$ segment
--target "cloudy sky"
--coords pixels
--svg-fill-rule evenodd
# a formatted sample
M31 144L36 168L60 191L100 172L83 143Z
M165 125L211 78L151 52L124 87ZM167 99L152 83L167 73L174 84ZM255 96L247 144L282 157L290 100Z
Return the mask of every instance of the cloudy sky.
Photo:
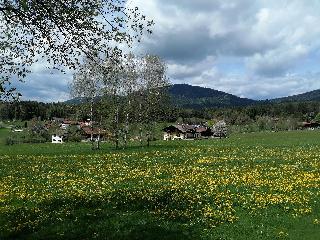
M166 0L131 0L130 4L138 6L143 13L155 21L154 32L150 37L144 38L142 43L133 49L138 53L158 54L168 63L168 75L172 83L184 83L212 88L234 94L238 96L256 99L267 99L301 93L320 88L320 1L316 0L302 1L298 0ZM45 63L39 63L33 67L33 74L29 76L25 83L19 87L25 99L33 99L45 101L62 101L68 98L68 83L72 78L72 74L62 74L46 69Z

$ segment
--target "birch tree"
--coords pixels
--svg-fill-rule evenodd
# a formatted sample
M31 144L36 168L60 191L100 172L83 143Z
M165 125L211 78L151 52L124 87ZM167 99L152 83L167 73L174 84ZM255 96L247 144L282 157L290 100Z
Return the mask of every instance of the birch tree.
M112 103L107 105L111 108L106 110L112 112L112 118L110 127L113 133L113 136L116 148L117 149L119 148L120 134L120 113L121 115L120 109L121 97L123 94L122 79L123 81L123 73L122 58L121 54L113 54L113 58L107 58L103 65L103 77L104 93L107 97L107 99L111 99Z
M124 125L124 145L127 146L127 144L129 132L130 117L133 117L131 113L133 109L134 104L133 103L133 93L138 90L138 84L137 86L139 76L138 69L138 63L136 57L131 53L125 58L124 63L124 67L123 90L125 97L125 101L126 103L124 107L125 122Z
M163 103L165 103L168 97L166 93L169 85L168 79L166 75L166 64L160 57L152 55L147 55L141 60L143 61L142 68L142 72L141 76L144 83L144 87L143 91L144 95L143 104L144 122L146 127L147 141L147 145L150 145L151 136L154 131L155 124L164 112ZM142 107L140 110L142 111Z
M23 80L30 71L30 67L33 63L43 59L47 60L52 67L62 70L65 66L74 70L81 62L84 56L94 60L97 52L104 56L113 51L114 47L120 45L129 46L133 43L135 39L139 40L143 32L151 32L152 21L148 21L144 15L142 15L136 7L131 7L126 0L75 0L59 1L45 0L41 1L23 0L0 0L0 66L1 70L0 81L0 98L6 96L12 95L15 89L11 86L12 78Z
M94 126L93 124L95 119L94 114L94 102L97 97L103 95L104 90L103 80L101 70L99 63L98 66L95 61L89 59L85 59L84 63L74 75L72 83L70 84L71 94L74 97L80 97L89 102L90 104L90 120L91 136L90 138L92 146L92 149L94 149L94 139L93 134L94 130ZM98 137L97 141L100 141L100 137ZM99 142L98 147L99 149Z

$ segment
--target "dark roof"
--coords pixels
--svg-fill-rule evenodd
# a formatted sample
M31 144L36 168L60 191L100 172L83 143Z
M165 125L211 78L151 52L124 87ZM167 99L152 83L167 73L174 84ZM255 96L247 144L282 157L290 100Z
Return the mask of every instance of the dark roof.
M76 121L69 120L65 120L61 123L65 124L74 125L78 125L78 122Z
M184 133L191 132L195 132L199 133L204 132L208 130L208 128L204 126L198 125L180 124L182 125L171 125L163 129L163 131L168 132L178 130L180 132Z
M64 120L64 118L53 117L52 120L58 122L63 122Z
M320 123L314 122L303 122L302 125L304 127L319 127L320 125Z
M92 131L91 127L83 127L82 130L86 133L84 134L91 135L92 132L93 134L94 135L105 135L107 134L106 130L98 128L93 128L93 129Z
M196 128L196 132L199 133L205 132L209 129L207 127L201 126Z

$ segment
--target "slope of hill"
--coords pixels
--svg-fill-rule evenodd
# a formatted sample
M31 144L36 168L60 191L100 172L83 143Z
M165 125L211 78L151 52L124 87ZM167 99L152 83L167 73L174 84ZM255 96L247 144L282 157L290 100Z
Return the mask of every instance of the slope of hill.
M275 103L286 102L298 102L315 101L320 101L320 90L315 90L313 91L312 91L296 95L286 97L278 98L270 100L270 101Z
M253 100L245 98L241 98L234 95L208 88L201 87L197 86L193 86L186 84L176 84L169 87L169 93L172 99L172 103L178 107L185 108L192 108L197 109L219 107L246 106L258 103L258 101ZM74 98L64 102L67 104L80 104L86 102L84 98Z
M187 108L203 108L222 107L241 106L245 106L255 104L259 102L257 101L245 98L241 98L234 95L208 88L201 87L197 86L193 86L186 84L176 84L169 87L169 92L172 97L173 103L180 107Z
M196 86L185 84L175 84L169 87L169 93L171 97L172 103L178 107L184 108L201 109L205 108L226 107L236 107L247 106L257 104L295 102L320 101L320 90L316 90L297 95L263 101L259 101L246 98L241 98L237 96L227 93L213 89ZM80 104L86 102L86 99L82 98L75 98L69 100L64 103L69 104Z
M77 97L70 99L64 102L66 104L71 104L69 105L76 104L74 105L80 104L86 101L86 99L81 97Z

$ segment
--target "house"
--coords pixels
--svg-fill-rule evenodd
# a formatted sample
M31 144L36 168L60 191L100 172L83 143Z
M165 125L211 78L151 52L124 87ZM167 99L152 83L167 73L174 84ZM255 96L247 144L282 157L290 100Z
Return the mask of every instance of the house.
M163 129L164 133L164 140L174 140L178 139L180 140L185 139L186 135L186 130L181 126L183 125L172 125Z
M84 127L89 127L91 123L89 122L80 121L79 123L78 121L79 129L80 129Z
M320 127L320 123L314 122L303 122L302 125L303 128L308 130L312 130L319 129Z
M53 117L52 120L52 122L57 123L62 123L64 120L64 118Z
M12 129L12 132L23 132L23 129Z
M62 135L53 134L52 137L52 143L63 143L63 140L64 136Z
M199 139L208 137L212 135L211 132L210 128L204 126L198 125L193 125L184 124L180 125L171 125L163 129L164 133L163 138L165 140L178 140L195 139Z
M104 138L108 135L106 130L99 128L95 128L91 129L91 127L82 127L82 134L85 138L87 141L91 140L91 135L93 138L92 140L100 140Z
M78 126L79 129L80 127L80 126L78 122L77 121L65 120L61 122L60 127L61 129L66 130L68 127L73 125L74 126Z

